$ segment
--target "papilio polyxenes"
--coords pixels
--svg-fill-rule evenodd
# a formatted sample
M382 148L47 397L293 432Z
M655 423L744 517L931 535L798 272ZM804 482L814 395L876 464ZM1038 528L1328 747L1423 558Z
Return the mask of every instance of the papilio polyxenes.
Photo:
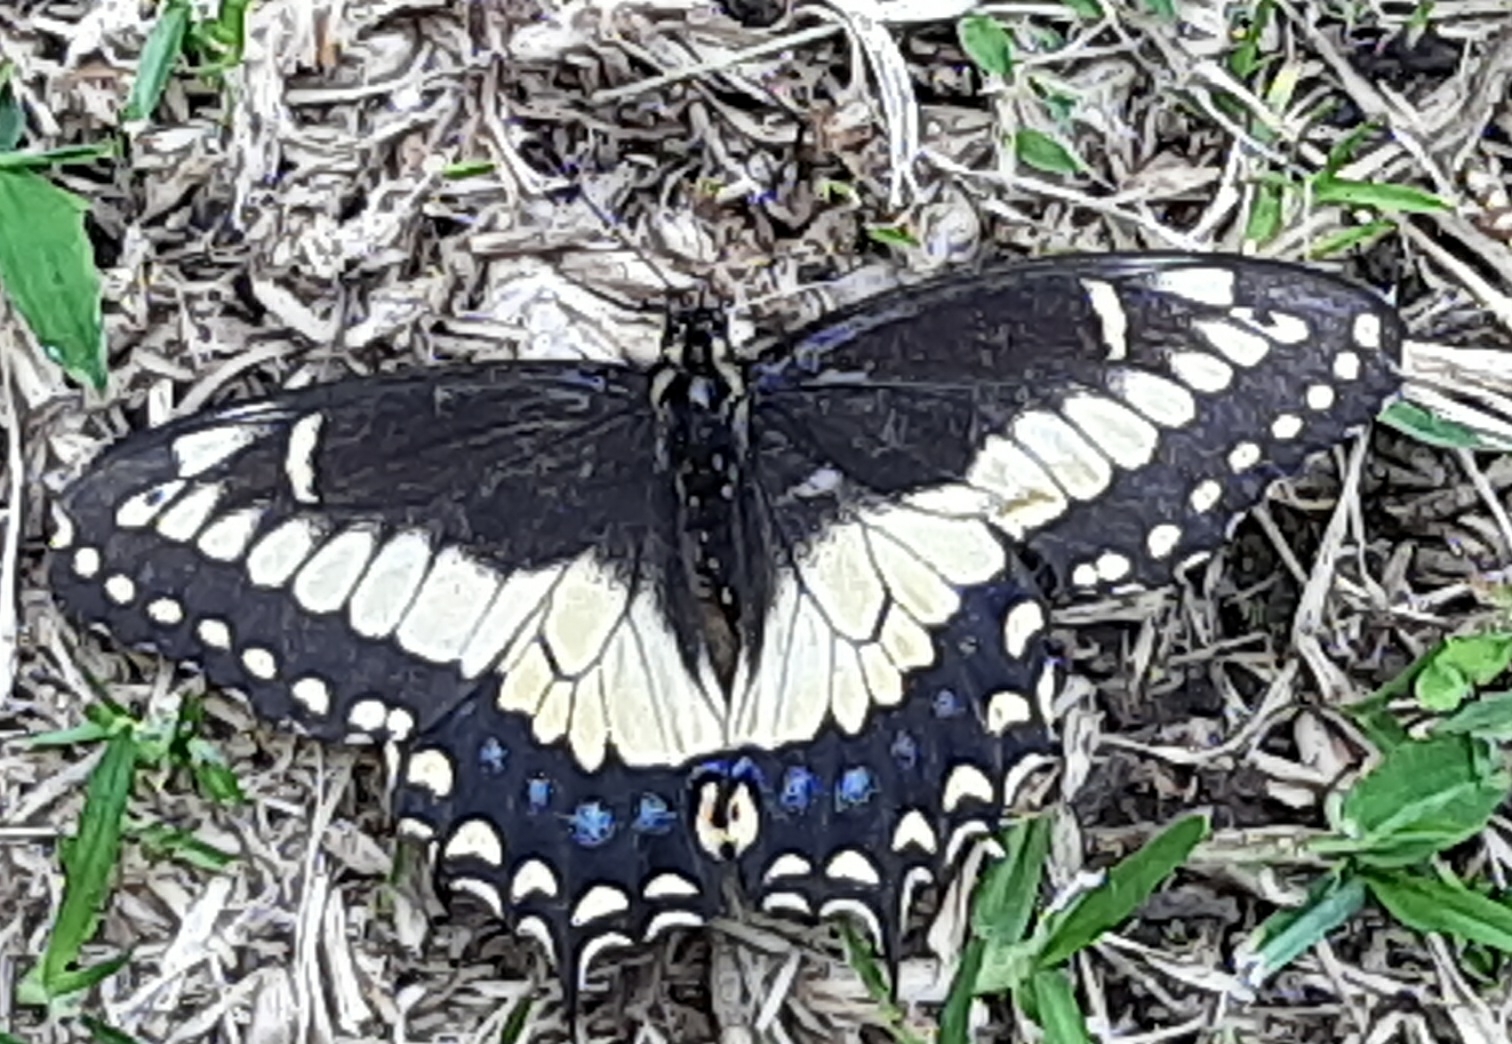
M194 415L116 444L61 496L51 583L66 608L129 642L201 664L212 682L244 691L261 714L329 740L360 736L393 742L401 828L432 843L441 880L479 896L521 931L541 938L573 981L597 949L702 921L718 911L727 873L759 907L805 914L855 913L875 927L891 954L914 885L946 876L965 842L995 826L1023 753L1044 741L1044 709L1057 696L1063 669L1044 632L1049 605L1078 593L1166 581L1180 564L1217 546L1228 524L1275 477L1369 421L1393 389L1403 328L1393 310L1371 293L1303 267L1229 256L1112 255L1053 258L926 284L870 301L749 358L735 356L703 314L672 327L656 366L530 362L346 380Z

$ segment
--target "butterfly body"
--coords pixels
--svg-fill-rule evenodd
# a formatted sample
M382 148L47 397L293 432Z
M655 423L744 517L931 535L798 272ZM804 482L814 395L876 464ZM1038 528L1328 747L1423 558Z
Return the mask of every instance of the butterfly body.
M1105 255L1048 259L907 289L833 317L748 359L735 355L704 321L673 329L655 366L528 362L343 381L185 418L109 449L63 496L52 586L70 612L174 658L200 662L215 683L244 690L259 712L328 740L354 736L391 742L398 757L394 807L403 830L432 844L440 875L547 945L574 980L600 949L701 922L723 909L722 887L732 876L756 907L810 916L859 915L893 951L913 887L945 877L970 841L996 826L1025 752L1040 748L1063 669L1044 627L1054 599L1167 579L1182 562L1217 547L1228 523L1274 477L1368 421L1393 387L1402 325L1371 293L1299 267L1221 256Z

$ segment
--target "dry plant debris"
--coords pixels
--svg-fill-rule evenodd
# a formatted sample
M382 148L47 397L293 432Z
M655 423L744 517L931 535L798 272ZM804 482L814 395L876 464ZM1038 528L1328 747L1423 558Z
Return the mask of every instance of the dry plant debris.
M83 198L107 307L109 389L84 395L41 355L16 315L0 312L6 436L0 719L0 1028L25 1041L86 1039L85 1024L20 1010L11 991L42 952L60 900L59 840L75 829L95 755L81 747L23 748L20 737L75 727L97 686L152 721L194 706L247 802L222 808L196 794L170 760L142 774L129 806L130 824L183 827L204 859L154 858L134 831L90 960L131 951L85 1009L142 1042L561 1040L565 1030L540 956L481 918L442 915L414 852L394 850L378 758L260 730L243 706L162 663L85 637L76 645L38 581L46 493L113 435L237 394L454 359L654 353L668 290L708 284L749 323L788 328L881 287L985 255L1107 249L1234 249L1332 264L1395 291L1414 332L1414 397L1493 436L1512 437L1512 251L1497 177L1512 164L1512 19L1503 0L1447 0L1419 9L1371 3L958 3L852 0L797 5L769 26L743 26L709 3L503 0L253 0L242 39L201 40L200 75L170 75L150 113L127 109L160 11L134 0L24 0L0 10L0 56L37 148L88 147L123 129L130 146L114 161L56 167L49 176ZM1384 427L1277 490L1203 573L1178 588L1068 611L1059 621L1086 677L1061 707L1065 759L1039 789L1055 813L1044 874L1061 895L1189 810L1208 810L1215 831L1157 898L1073 960L1085 1012L1100 1038L1365 1042L1510 1039L1512 975L1506 954L1415 932L1371 906L1271 979L1248 983L1234 953L1273 910L1299 905L1324 864L1307 845L1373 754L1369 735L1340 708L1389 683L1445 636L1507 629L1512 456L1461 444L1435 449ZM905 963L895 1012L870 995L835 931L750 920L671 940L616 961L593 981L581 1036L606 1041L928 1039L948 983L932 957ZM1512 827L1506 806L1455 852L1455 866L1507 896ZM983 1039L1012 1039L1024 1014L994 1003L970 1014ZM202 27L218 12L184 6Z

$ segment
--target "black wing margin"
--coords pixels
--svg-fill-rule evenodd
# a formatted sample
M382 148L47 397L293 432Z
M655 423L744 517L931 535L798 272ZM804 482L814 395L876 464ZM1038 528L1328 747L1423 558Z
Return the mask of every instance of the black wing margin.
M1232 517L1252 505L1268 484L1371 420L1394 390L1404 327L1393 309L1372 292L1303 266L1225 255L1111 254L1049 258L903 290L887 302L826 321L756 364L758 446L810 445L850 483L885 497L935 490L959 507L976 498L985 517L1052 567L1057 591L1087 591L1166 582L1182 562L1218 546ZM822 530L828 508L824 498L808 498L806 531Z

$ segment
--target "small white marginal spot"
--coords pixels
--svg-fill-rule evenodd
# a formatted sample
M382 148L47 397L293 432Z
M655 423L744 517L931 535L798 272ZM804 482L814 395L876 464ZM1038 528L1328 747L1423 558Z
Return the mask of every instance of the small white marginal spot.
M1158 560L1162 560L1171 554L1181 539L1182 533L1180 527L1174 524L1162 523L1152 528L1147 536L1146 545L1152 557Z
M1222 360L1206 352L1196 351L1173 351L1168 358L1173 373L1184 383L1195 390L1206 393L1215 393L1225 390L1232 382L1234 373L1232 368Z
M910 809L900 819L894 831L890 848L895 852L900 852L911 846L916 847L929 854L934 854L938 847L938 840L934 831L921 811L917 809Z
M400 707L393 707L388 712L384 727L391 740L401 742L409 737L412 733L416 723L413 714L404 708Z
M1271 430L1272 435L1276 440L1287 441L1295 438L1303 431L1304 423L1301 417L1292 413L1285 413L1278 416L1272 423Z
M49 540L49 547L53 550L63 550L71 546L76 538L76 528L70 516L57 504L53 503L50 507L50 512L52 523L52 534Z
M994 794L992 783L982 771L974 765L963 763L954 767L947 778L943 793L942 806L946 812L954 812L964 800L973 799L989 804L993 802Z
M317 478L314 459L324 418L322 414L314 413L304 416L291 427L288 438L285 465L285 473L295 499L301 503L312 504L320 502L316 487Z
M147 614L154 622L164 626L173 626L182 622L184 618L184 612L182 604L173 598L164 596L153 600L147 607Z
M196 634L200 641L208 647L225 650L231 646L231 634L228 626L225 621L215 618L207 618L201 620L196 627Z
M570 918L572 926L577 927L626 911L629 906L628 896L620 889L606 884L598 884L587 890L573 908Z
M1352 351L1341 351L1334 358L1332 368L1333 375L1343 381L1353 381L1359 378L1362 367L1360 356Z
M445 844L442 855L447 859L474 858L496 866L502 864L504 855L504 843L497 830L484 819L473 818L464 822L455 829Z
M277 661L273 653L265 648L254 646L243 650L241 657L243 665L252 676L262 680L270 680L277 675Z
M434 837L434 830L431 825L419 819L412 817L401 817L396 823L396 830L401 835L423 841L427 841Z
M226 461L256 440L264 429L251 425L219 425L180 436L172 441L171 448L180 477L193 478Z
M1077 565L1073 570L1071 576L1073 585L1084 588L1096 587L1099 581L1097 570L1094 564L1089 562L1084 562Z
M105 593L111 600L121 605L129 604L136 597L136 585L131 578L123 574L114 574L105 581L104 586Z
M672 872L663 872L650 879L642 888L642 896L647 899L660 899L694 897L699 894L699 886L685 876Z
M158 518L155 527L158 533L167 539L182 543L190 541L206 525L224 489L220 484L200 484L173 505Z
M1235 274L1230 270L1218 267L1204 265L1154 271L1145 279L1147 285L1158 291L1187 299L1197 303L1222 307L1232 307L1235 299Z
M1325 411L1331 408L1335 402L1336 394L1330 385L1320 383L1309 386L1305 394L1305 400L1308 407L1313 410L1319 412Z
M331 694L330 687L324 679L314 676L306 676L294 682L290 689L292 697L314 715L323 716L329 713Z
M1106 583L1112 583L1123 579L1133 570L1133 564L1126 556L1113 552L1105 552L1096 559L1094 564L1099 580Z
M1081 284L1088 296L1089 303L1100 324L1102 343L1106 350L1106 358L1110 361L1120 361L1126 358L1128 350L1127 340L1128 324L1127 315L1115 287L1105 280L1082 279Z
M844 879L875 887L881 883L877 869L865 855L856 849L845 849L833 855L825 867L825 875L832 879Z
M233 561L244 554L255 533L263 515L263 509L259 507L250 507L232 511L211 523L199 536L197 546L202 553L210 558L221 561Z
M555 946L550 929L544 920L538 916L531 915L521 918L515 929L518 934L535 940L539 943L551 964L555 965L557 961Z
M145 527L171 501L187 486L184 480L174 480L148 489L129 498L118 506L115 516L116 523L120 528L133 529Z
M1044 629L1046 622L1044 611L1041 605L1036 601L1031 600L1019 603L1011 608L1004 619L1003 632L1004 647L1010 656L1016 659L1023 657L1030 641Z
M1028 701L1021 693L1010 690L1003 690L994 693L986 698L986 729L990 734L999 735L1009 728L1030 721L1032 717L1032 710Z
M764 874L762 880L764 884L783 878L792 877L806 877L814 871L812 865L807 859L796 853L789 852L779 855L772 860Z
M1352 337L1356 344L1363 348L1374 350L1380 349L1382 342L1382 325L1380 317L1373 313L1366 312L1356 316L1352 324Z
M1244 441L1235 446L1228 456L1228 463L1231 470L1235 473L1242 473L1252 468L1260 462L1262 453L1260 447L1254 442Z
M370 698L357 701L352 705L348 713L348 722L353 728L366 733L375 733L383 729L387 721L388 711L386 706L381 700Z
M1193 490L1188 499L1193 512L1204 513L1210 510L1218 504L1222 497L1222 488L1215 480L1207 479L1198 484Z
M1053 721L1056 717L1053 712L1053 703L1060 690L1060 678L1053 663L1047 663L1042 668L1036 683L1035 696L1040 707L1044 721Z
M1216 349L1232 362L1246 368L1259 364L1270 351L1270 342L1260 335L1241 328L1223 320L1198 320L1193 323L1194 328Z
M405 781L410 785L430 791L436 798L447 798L451 793L456 779L451 760L444 752L436 749L421 749L410 754L405 770Z
M536 893L552 898L558 896L559 886L557 877L548 864L541 860L532 858L521 863L511 879L510 892L511 901L517 903L526 897Z
M102 560L99 551L91 547L81 547L76 550L73 557L72 565L74 573L81 578L90 579L97 575L102 565Z

